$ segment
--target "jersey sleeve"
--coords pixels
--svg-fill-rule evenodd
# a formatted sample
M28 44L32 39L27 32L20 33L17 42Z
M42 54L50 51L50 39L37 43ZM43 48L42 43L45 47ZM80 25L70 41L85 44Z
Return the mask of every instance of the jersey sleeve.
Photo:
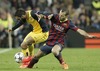
M69 23L69 28L75 31L79 30L78 29L78 27L76 27L74 23L70 20Z
M38 18L35 13L37 13L32 10L31 12L31 16L36 20L38 21Z
M13 31L25 23L26 21L27 20L23 19L19 21L18 21L16 25L12 28L12 32Z

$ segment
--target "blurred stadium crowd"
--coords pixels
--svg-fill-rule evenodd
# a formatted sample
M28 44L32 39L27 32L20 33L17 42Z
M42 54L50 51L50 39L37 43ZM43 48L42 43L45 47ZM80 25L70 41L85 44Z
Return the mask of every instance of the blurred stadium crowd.
M14 17L14 15L15 11L19 8L22 8L26 10L30 10L33 9L31 10L41 11L45 11L51 13L58 13L60 9L65 8L67 8L69 11L69 17L73 22L75 25L83 29L87 27L92 27L97 29L100 30L100 0L0 0L0 47L8 47L8 34L7 29L10 28L16 24ZM13 40L13 47L18 47L28 32L32 30L31 26L28 24L26 24L22 26L13 32L12 37L13 37L12 42Z

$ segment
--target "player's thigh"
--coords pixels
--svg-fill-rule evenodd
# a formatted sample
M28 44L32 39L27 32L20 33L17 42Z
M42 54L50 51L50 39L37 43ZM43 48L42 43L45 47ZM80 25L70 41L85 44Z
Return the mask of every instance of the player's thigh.
M40 58L46 55L44 52L39 49L37 53L35 55L36 58Z
M31 31L25 38L24 37L23 43L30 44L35 43L35 41L33 37L31 36L33 35Z
M52 48L52 46L45 45L41 47L40 50L46 54L52 53L51 52Z
M47 33L49 32L43 33L37 33L31 32L25 37L24 42L29 43L38 43L43 42L47 40L49 34Z

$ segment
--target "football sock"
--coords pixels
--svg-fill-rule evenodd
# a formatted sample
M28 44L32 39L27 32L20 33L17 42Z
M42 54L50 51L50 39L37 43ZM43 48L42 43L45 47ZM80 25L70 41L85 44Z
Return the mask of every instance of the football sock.
M28 45L29 54L30 56L34 55L33 48L34 50L34 44L33 44L29 46Z
M61 65L64 61L64 58L63 60L62 56L60 52L59 55L55 55L56 59L57 58Z
M22 49L22 54L23 52L24 56L28 56L29 54L29 52L28 47L27 49L23 50L25 49Z
M36 64L39 60L39 59L35 57L30 61L30 62L28 66L26 67L31 68L35 65L33 64Z

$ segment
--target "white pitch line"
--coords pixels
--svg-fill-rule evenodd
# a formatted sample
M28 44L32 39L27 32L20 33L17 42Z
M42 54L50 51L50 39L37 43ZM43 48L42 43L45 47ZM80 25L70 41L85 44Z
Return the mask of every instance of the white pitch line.
M4 50L0 50L0 54L7 52L13 49L2 49Z

